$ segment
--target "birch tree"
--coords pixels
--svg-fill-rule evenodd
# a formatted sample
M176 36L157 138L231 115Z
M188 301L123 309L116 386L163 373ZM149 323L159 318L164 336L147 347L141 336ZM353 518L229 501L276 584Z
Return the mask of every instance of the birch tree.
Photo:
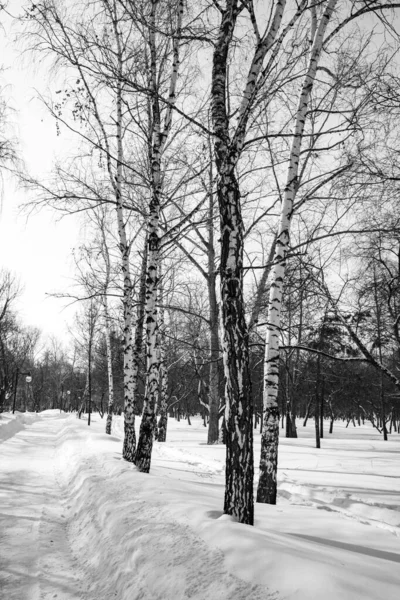
M96 187L90 179L80 180L64 168L58 169L62 176L58 179L56 187L51 189L38 186L51 201L64 199L64 210L75 210L81 207L85 210L104 202L110 201L115 207L123 287L124 334L124 432L123 457L127 460L133 462L136 450L135 419L135 392L138 374L138 357L134 346L133 282L131 270L130 208L134 204L126 199L131 191L126 184L127 175L137 174L134 163L125 154L127 128L132 119L125 109L126 97L124 81L133 68L132 50L134 39L130 40L129 47L125 38L126 14L120 3L101 0L97 5L99 12L94 11L94 4L78 15L76 5L68 6L67 10L54 1L50 0L42 5L35 5L28 11L31 34L36 50L46 52L57 58L58 63L77 76L75 87L67 87L57 104L46 102L51 114L90 147L89 156L97 152L108 176L108 181L98 193ZM72 122L67 118L66 113L72 103ZM104 180L102 172L99 177ZM75 189L70 188L74 182Z
M111 434L112 424L112 420L114 405L114 389L113 366L113 360L111 342L111 318L109 306L108 295L111 277L111 263L109 249L107 243L104 218L100 224L101 238L101 253L105 269L102 299L104 322L105 339L106 343L107 366L108 388L107 418L106 423L106 434Z
M300 157L305 136L305 126L307 119L311 119L310 103L318 69L327 69L319 65L323 51L341 29L354 19L368 12L378 10L378 6L374 3L354 12L347 18L341 15L335 23L339 23L328 36L326 33L328 24L338 5L333 0L322 3L320 7L311 6L310 15L311 46L306 71L303 78L296 112L293 119L294 123L285 186L282 197L274 264L271 274L268 316L265 353L264 417L260 464L260 477L257 494L257 501L275 504L276 500L276 481L279 423L279 411L277 400L279 377L279 355L282 293L285 274L285 265L289 244L291 223L295 206L294 202L300 186L307 158L303 159L303 163L300 167ZM386 8L393 7L386 4Z
M159 360L157 300L159 279L158 275L160 256L160 230L159 225L162 188L162 156L172 126L173 108L175 104L180 61L180 51L182 22L184 6L183 0L173 3L173 14L175 10L174 36L172 42L172 61L169 81L168 100L163 120L159 98L159 82L161 76L165 77L163 70L163 62L166 57L160 56L157 40L158 20L160 16L159 11L164 5L157 0L152 0L149 17L148 42L150 75L149 80L149 87L151 91L150 108L151 138L149 145L149 154L151 193L149 210L147 240L148 246L145 311L146 315L146 349L147 359L146 386L141 425L135 463L141 472L149 472L150 468L153 439L156 425L156 415L160 364Z
M289 162L286 185L282 202L274 260L274 264L271 275L267 332L266 336L265 361L264 409L260 464L260 475L257 492L257 501L276 504L277 485L276 481L279 432L279 408L277 400L279 377L279 349L280 343L279 336L282 294L285 270L285 263L289 240L290 223L293 210L293 204L298 181L299 158L307 111L320 57L322 52L325 33L331 16L338 0L330 0L324 7L324 11L315 30L307 71L302 84L295 124L293 134L293 139ZM316 18L315 8L313 18Z
M159 407L159 418L157 434L157 438L158 442L165 442L166 438L168 421L168 370L166 362L165 333L165 310L163 304L164 302L163 295L162 272L161 263L159 265L159 279L160 283L159 290L159 302L160 306L159 313L159 321L158 334L159 338L158 342L159 362L159 396L160 400Z

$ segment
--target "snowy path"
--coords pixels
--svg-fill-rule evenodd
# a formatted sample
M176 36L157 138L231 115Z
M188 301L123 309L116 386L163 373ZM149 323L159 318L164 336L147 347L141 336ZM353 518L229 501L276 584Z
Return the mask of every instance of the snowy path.
M56 480L53 464L57 437L56 433L62 425L62 420L44 419L21 431L1 445L0 494L0 597L5 600L46 600L54 597L60 600L77 600L85 598L85 587L80 578L68 543L66 518L62 511L61 492Z

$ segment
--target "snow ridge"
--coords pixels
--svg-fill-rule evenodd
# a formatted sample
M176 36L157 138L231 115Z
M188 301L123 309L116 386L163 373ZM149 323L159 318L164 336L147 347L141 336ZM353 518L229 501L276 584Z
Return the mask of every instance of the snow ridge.
M71 514L68 533L77 560L88 576L90 596L105 598L116 597L120 600L179 600L189 598L196 600L276 600L278 596L272 593L263 585L251 584L238 578L227 570L222 552L217 549L211 549L189 526L178 522L162 504L162 498L150 504L140 496L141 483L151 476L139 473L131 464L123 462L111 448L115 441L108 436L91 433L67 426L59 435L57 457L57 477L63 491L66 508ZM109 442L111 458L98 450ZM79 455L71 450L78 445L80 449ZM167 452L164 448L160 454Z

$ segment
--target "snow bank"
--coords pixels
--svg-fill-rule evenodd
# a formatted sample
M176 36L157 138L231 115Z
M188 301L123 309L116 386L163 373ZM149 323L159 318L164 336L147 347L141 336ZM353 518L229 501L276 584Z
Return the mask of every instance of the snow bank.
M174 518L164 497L165 483L154 476L139 473L134 466L121 460L120 452L121 446L119 438L96 433L82 421L70 421L58 435L57 474L65 496L65 511L70 514L69 537L80 566L88 573L88 580L92 582L88 593L98 597L98 588L104 600L113 597L123 600L175 600L190 598L194 600L277 600L279 596L270 592L266 586L241 579L227 569L222 551L211 548L181 519ZM150 480L153 491L149 502L147 485Z
M24 413L16 412L14 414L6 412L0 414L0 443L12 437L22 430L28 425L30 425L36 421L41 418L37 413L29 412Z

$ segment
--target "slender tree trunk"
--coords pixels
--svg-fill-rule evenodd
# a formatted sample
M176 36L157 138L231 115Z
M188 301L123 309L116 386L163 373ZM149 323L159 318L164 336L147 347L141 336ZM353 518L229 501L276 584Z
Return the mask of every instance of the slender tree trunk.
M293 382L291 400L291 420L292 428L290 437L297 438L297 426L296 422L297 412L297 402L301 379L299 366L300 362L300 350L296 348L295 355L295 360L293 364L292 377ZM303 333L303 312L304 290L303 285L300 290L298 326L297 345L301 345ZM302 274L302 266L300 263L299 272L300 281L303 281Z
M106 422L106 434L111 434L114 399L114 391L113 378L112 361L111 338L110 316L108 310L108 304L106 294L103 297L105 327L106 349L107 357L108 391L107 419Z
M218 305L216 291L216 274L214 236L214 196L213 191L214 181L211 140L208 138L210 158L209 177L209 197L208 220L208 244L207 248L208 256L208 264L207 281L209 305L210 343L209 388L209 396L208 400L209 412L208 437L207 444L214 444L218 442L219 438L219 371L218 367L219 351L218 312Z
M161 268L160 264L160 303L161 307L159 313L159 343L160 365L159 374L160 380L159 385L160 401L159 416L157 440L160 442L165 442L166 440L168 420L168 373L165 360L165 329L163 301L163 289Z
M332 434L333 432L334 419L334 415L331 403L331 401L328 402L328 403L331 415L329 431L329 434Z
M167 398L166 394L167 380L166 376L167 372L164 362L165 360L165 356L162 356L161 360L160 369L161 388L160 393L161 397L160 408L160 413L158 425L158 442L166 442L168 419Z
M286 401L286 409L285 436L286 438L290 438L297 437L296 435L293 435L293 430L295 430L295 425L293 428L292 415L292 404L290 396Z
M320 448L320 402L321 404L320 395L321 382L320 371L320 355L318 355L317 362L317 370L315 387L314 416L315 426L316 448Z
M281 210L273 268L271 274L271 283L269 299L268 321L265 350L264 418L261 442L260 475L257 493L257 502L276 504L277 484L277 473L279 430L279 409L277 400L279 380L279 339L283 286L285 274L286 258L289 241L290 226L293 210L293 202L298 189L298 177L301 146L308 107L321 53L325 31L337 0L329 0L314 36L308 67L303 82L296 116L286 184L281 205Z
M133 288L130 270L130 243L128 242L124 214L124 204L122 194L123 154L123 51L120 32L118 28L118 21L115 14L113 21L114 34L116 42L118 67L116 85L116 109L117 113L116 124L117 156L116 175L113 174L108 157L109 173L115 194L119 240L121 256L121 267L123 278L124 348L124 438L122 455L124 459L130 462L134 462L136 449L135 418L136 403L135 392L137 386L138 370L138 358L135 353L133 338L133 313L132 298Z
M135 332L135 356L137 360L137 365L140 365L143 343L144 322L145 316L146 292L146 279L147 271L148 249L148 240L146 235L144 242L143 253L142 257L139 290L136 319Z
M129 263L129 252L130 248L126 241L125 230L121 226L120 231L120 235L125 241L125 243L121 242L122 262L122 269L124 280L123 296L124 312L124 401L124 431L123 458L130 462L134 462L136 446L135 423L135 410L136 406L135 395L135 391L137 383L138 370L138 366L134 359L134 355L132 325L133 318L132 309L132 288ZM123 222L122 211L119 219Z
M90 336L88 356L88 427L91 423L92 401L92 342L93 344L92 335L92 330Z
M323 439L324 435L324 396L325 386L324 377L322 377L321 385L320 406L320 438Z
M388 441L388 435L386 423L385 397L384 393L384 389L383 372L381 372L380 393L380 402L382 426L383 437L384 441Z
M257 326L265 292L267 287L267 283L272 267L274 257L275 253L277 236L275 235L270 248L266 264L263 270L262 275L258 284L257 287L256 295L251 314L248 327L250 332Z
M114 399L114 390L113 377L112 360L111 337L111 319L108 307L108 297L107 297L111 273L111 267L109 254L106 237L104 217L104 213L100 225L102 236L102 244L101 251L105 266L105 277L103 294L102 298L106 347L108 387L108 402L107 407L106 434L111 434ZM102 414L103 412L103 406L101 405Z
M218 442L225 445L226 443L226 425L225 416L223 416L220 428L219 429L219 437Z
M136 448L135 417L136 402L135 397L135 390L137 385L138 369L138 365L134 355L133 332L132 280L131 282L129 257L130 253L130 245L127 239L120 187L118 185L117 200L117 213L119 234L122 263L123 284L124 342L124 357L123 361L124 375L124 429L123 458L130 462L134 462Z
M163 149L172 125L172 113L176 98L176 89L180 60L179 56L180 38L184 5L183 0L179 1L177 13L176 32L173 43L172 56L172 66L168 99L169 103L166 113L163 130L161 132L161 119L158 92L159 79L160 73L157 68L156 15L158 0L151 0L151 8L149 32L150 66L150 76L152 93L151 104L151 117L152 143L150 147L151 181L151 200L149 208L148 231L148 264L146 280L146 338L147 360L146 386L141 425L135 463L140 471L148 473L150 469L154 430L157 425L156 420L160 363L158 348L158 322L157 307L158 285L158 269L160 258L160 247L159 224L161 188L161 159Z
M160 359L158 345L158 314L157 305L158 283L159 247L160 243L159 232L160 183L159 170L155 172L155 159L153 165L153 178L155 182L150 210L148 233L148 263L146 283L146 343L147 365L145 394L141 424L135 462L138 469L142 472L148 473L150 469L154 430L156 426L156 416L158 393Z
M309 418L312 401L312 399L310 398L307 404L306 408L306 412L305 417L303 423L303 427L306 427L307 423Z

